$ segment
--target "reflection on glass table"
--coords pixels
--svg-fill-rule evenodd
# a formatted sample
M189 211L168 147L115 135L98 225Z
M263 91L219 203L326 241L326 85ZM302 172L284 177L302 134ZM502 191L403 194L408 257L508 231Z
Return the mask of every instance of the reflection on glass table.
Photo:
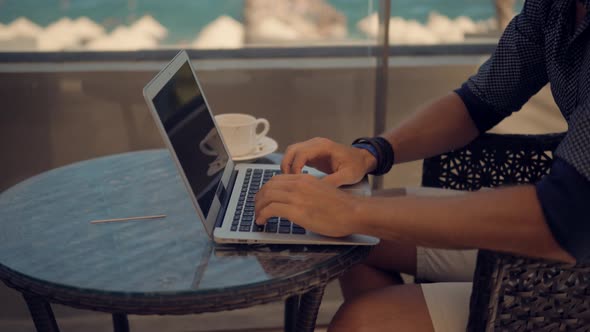
M325 285L367 254L369 249L364 247L310 247L296 246L216 247L206 234L168 152L163 150L150 150L109 156L80 162L45 172L15 185L0 194L0 211L3 221L0 226L0 280L23 293L38 331L59 331L49 303L58 303L74 307L112 313L116 332L129 330L126 314L184 314L228 310L287 299L286 331L309 331L313 329ZM90 224L91 220L165 214L167 218L98 224Z

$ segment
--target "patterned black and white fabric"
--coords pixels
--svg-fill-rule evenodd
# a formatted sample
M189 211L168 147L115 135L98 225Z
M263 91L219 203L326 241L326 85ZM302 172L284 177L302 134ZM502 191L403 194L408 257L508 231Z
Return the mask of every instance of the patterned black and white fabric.
M576 0L527 0L521 13L514 18L505 30L493 55L482 66L477 73L455 91L461 97L480 132L485 132L513 112L518 111L528 99L548 83L557 104L568 124L568 133L556 151L556 161L550 175L537 186L537 192L548 224L554 236L561 246L577 258L583 260L590 258L590 241L584 240L590 237L590 205L584 202L590 200L590 196L579 197L590 192L590 18L588 14L576 26ZM582 4L589 8L590 0L583 0Z

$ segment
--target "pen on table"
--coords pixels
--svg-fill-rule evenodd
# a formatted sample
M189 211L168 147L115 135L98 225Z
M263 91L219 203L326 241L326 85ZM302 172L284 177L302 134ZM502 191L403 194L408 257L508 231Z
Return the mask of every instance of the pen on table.
M158 219L167 217L165 216L167 215L153 215L149 216L140 216L132 217L120 218L110 219L94 220L89 223L93 224L103 223L116 222L120 222L136 220L137 220Z

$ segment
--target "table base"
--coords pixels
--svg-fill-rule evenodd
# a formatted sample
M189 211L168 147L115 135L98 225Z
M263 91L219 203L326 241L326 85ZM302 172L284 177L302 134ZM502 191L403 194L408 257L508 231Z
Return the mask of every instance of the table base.
M55 319L55 317L50 304L42 298L34 295L22 294L25 300L35 325L37 331L52 332L59 332L59 328Z
M113 324L113 328L114 332L128 332L130 331L128 319L127 314L123 313L113 313L112 316Z
M326 285L321 285L301 295L295 295L290 297L285 301L284 324L284 330L287 332L303 332L314 331L319 309ZM37 331L40 332L60 332L59 328L53 312L50 303L41 297L22 293L26 302ZM123 313L112 313L113 329L114 332L129 332L130 328L127 314Z

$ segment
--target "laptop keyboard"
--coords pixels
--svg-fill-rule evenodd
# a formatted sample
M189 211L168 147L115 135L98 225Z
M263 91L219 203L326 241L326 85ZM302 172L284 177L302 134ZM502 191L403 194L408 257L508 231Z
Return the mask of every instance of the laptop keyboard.
M255 195L263 185L275 175L280 174L280 170L258 169L247 168L246 175L241 190L236 211L234 215L231 227L231 231L248 232L259 232L285 234L293 234L302 235L306 234L306 230L302 227L285 218L279 217L273 217L268 220L266 225L261 226L255 224L254 205Z

